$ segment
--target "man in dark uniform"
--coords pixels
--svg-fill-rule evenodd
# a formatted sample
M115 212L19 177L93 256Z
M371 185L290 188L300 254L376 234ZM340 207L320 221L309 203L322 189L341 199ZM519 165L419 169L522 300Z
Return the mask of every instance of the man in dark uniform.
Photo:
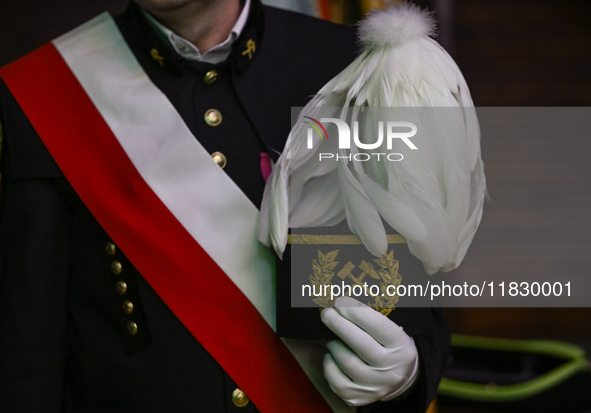
M218 363L190 333L108 235L73 190L4 82L0 82L0 105L3 136L0 245L2 280L0 287L0 411L200 411L217 412L258 411ZM258 0L247 1L245 5L236 0L216 1L178 0L137 0L115 21L123 37L148 77L167 97L195 137L257 208L260 204L265 183L261 167L267 153L275 161L290 130L290 106L303 106L312 95L355 57L354 34L350 29L261 5ZM419 351L420 375L412 389L393 401L374 403L357 411L422 411L434 394L448 350L448 332L439 312L429 309L399 311L401 320L394 319L412 335ZM297 405L298 400L285 400L287 404Z

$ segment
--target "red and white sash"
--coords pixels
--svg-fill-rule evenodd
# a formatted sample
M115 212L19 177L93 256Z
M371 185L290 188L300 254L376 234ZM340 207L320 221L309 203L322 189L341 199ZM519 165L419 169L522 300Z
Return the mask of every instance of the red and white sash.
M275 336L274 260L270 251L256 240L258 210L196 140L172 105L147 76L124 41L111 16L103 14L18 61L0 70L1 75L66 177L97 220L174 313L251 399L261 412L309 412L352 411L324 384L318 360L303 343L285 342Z

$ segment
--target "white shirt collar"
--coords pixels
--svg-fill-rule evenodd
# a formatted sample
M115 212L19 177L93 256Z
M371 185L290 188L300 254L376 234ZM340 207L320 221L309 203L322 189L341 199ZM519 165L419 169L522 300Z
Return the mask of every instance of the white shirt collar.
M231 52L231 46L235 39L240 35L244 28L248 18L251 0L246 0L242 10L227 39L221 43L215 46L203 54L199 50L196 46L187 40L173 32L148 13L142 9L144 16L167 38L174 49L179 55L188 60L193 60L213 64L221 63L226 60Z

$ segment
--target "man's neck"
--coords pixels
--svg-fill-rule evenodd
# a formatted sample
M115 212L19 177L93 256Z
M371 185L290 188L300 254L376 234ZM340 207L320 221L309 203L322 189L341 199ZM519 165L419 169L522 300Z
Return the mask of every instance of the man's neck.
M193 43L202 54L227 39L240 14L242 6L240 0L199 0L188 2L178 7L160 8L143 5L145 10L178 35Z

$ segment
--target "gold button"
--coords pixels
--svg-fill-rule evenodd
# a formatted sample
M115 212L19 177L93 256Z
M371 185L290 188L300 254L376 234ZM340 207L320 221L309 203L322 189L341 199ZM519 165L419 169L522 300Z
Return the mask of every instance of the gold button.
M126 293L127 289L128 288L126 283L122 281L118 281L116 285L116 290L117 294L122 295L123 295Z
M105 247L105 250L108 255L113 256L116 252L116 245L112 242L108 242Z
M227 164L227 159L225 155L223 153L219 152L215 152L211 154L211 155L213 159L219 167L220 166L223 170Z
M138 327L136 323L132 321L131 321L127 323L127 327L126 328L128 333L133 336L137 334L138 330Z
M232 401L235 406L239 407L243 407L247 405L249 401L249 399L247 396L241 389L238 388L233 391L232 396Z
M134 306L132 302L127 300L123 303L122 308L123 312L128 315L132 314L133 310L134 310Z
M113 261L111 264L111 271L114 275L118 275L121 274L122 270L122 266L120 262L118 261Z
M210 70L212 71L208 71L205 75L203 81L205 85L209 85L213 84L216 80L218 76L218 72L215 70Z
M204 118L205 122L210 126L214 127L219 125L222 121L222 116L220 112L218 110L214 109L210 109L206 111Z

